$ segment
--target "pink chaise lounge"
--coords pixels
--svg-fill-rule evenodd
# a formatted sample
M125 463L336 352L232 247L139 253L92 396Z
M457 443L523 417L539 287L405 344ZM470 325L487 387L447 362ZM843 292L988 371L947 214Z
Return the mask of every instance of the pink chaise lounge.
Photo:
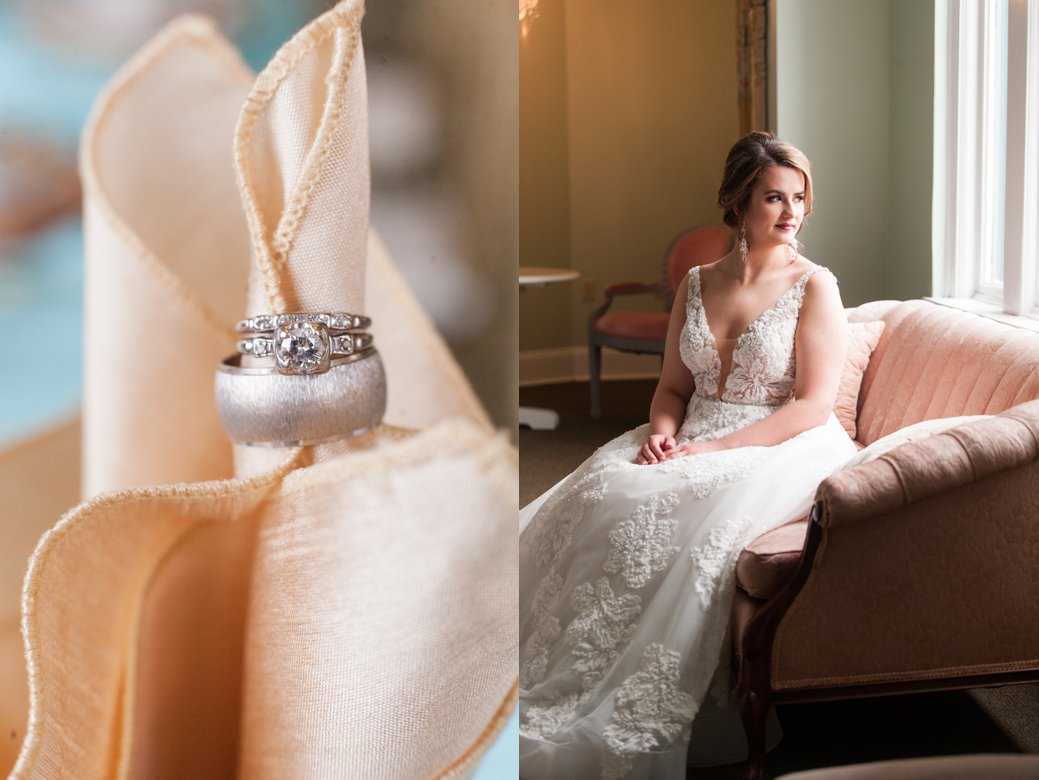
M850 311L850 321L885 320L886 326L864 376L858 407L858 441L865 445L920 420L967 415L996 415L901 445L874 460L835 473L821 484L810 517L762 535L744 550L737 567L738 588L731 616L744 720L751 752L747 778L764 776L764 715L772 704L985 686L1039 680L1039 400L1039 334L925 301L874 302Z

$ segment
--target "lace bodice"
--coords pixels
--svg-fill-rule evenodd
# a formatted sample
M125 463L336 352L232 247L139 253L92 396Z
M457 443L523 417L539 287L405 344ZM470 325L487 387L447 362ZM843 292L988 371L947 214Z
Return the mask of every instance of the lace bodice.
M699 267L690 269L686 310L686 321L680 337L680 352L682 360L693 374L697 395L730 403L770 406L785 404L793 392L795 377L795 332L806 285L811 276L824 268L815 266L804 273L796 283L759 316L739 335L733 350L730 370L720 389L722 362L702 303Z

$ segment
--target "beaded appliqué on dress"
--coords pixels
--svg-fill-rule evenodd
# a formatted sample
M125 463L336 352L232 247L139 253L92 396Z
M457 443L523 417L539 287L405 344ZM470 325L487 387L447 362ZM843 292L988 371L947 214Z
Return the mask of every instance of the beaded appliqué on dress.
M602 772L603 780L615 780L623 777L631 770L634 755L672 744L675 740L688 741L692 722L697 710L693 697L680 689L681 655L654 642L645 649L640 659L639 670L627 678L617 691L612 716L603 733L606 752L603 757Z
M695 267L690 270L686 306L686 323L680 336L679 343L680 357L692 374L698 393L706 397L718 396L718 383L720 378L721 366L710 330L702 324L702 305L701 301L699 269Z
M559 620L551 614L557 605L564 580L554 568L540 582L532 600L532 613L533 619L531 636L522 649L521 658L520 678L523 685L530 686L544 679L547 672L549 652L562 631Z
M523 661L520 667L520 680L524 688L529 688L545 679L548 668L548 657L549 653L561 634L561 627L559 619L553 615L546 615L535 623L531 636L525 644L523 650Z
M701 297L700 268L690 269L686 310L686 322L680 337L680 355L692 374L699 395L736 403L774 406L789 401L794 385L794 340L799 312L808 280L823 267L817 266L805 272L798 281L746 328L738 337L732 355L732 366L719 393L721 360L713 334L710 330Z
M584 518L585 513L590 506L601 501L605 494L606 486L603 474L605 459L592 464L588 470L577 472L558 489L533 518L528 529L530 550L536 564L541 567L557 562L569 544L574 530Z
M590 696L589 692L570 694L546 706L534 705L528 707L520 726L520 733L525 736L545 739L552 736L560 727L568 722L575 714L579 708Z
M629 519L622 521L609 534L610 550L603 568L608 573L621 574L629 588L637 589L645 585L655 572L664 570L678 551L671 543L678 522L673 518L669 517L678 503L678 496L672 493L662 496L651 496L648 502L637 507Z
M741 551L754 537L753 519L746 517L733 517L711 528L705 544L690 551L690 555L696 570L694 588L699 597L702 608L707 610L716 592L730 578L734 576L736 563Z
M715 440L767 417L777 407L736 403L694 394L690 400L683 424L676 436L678 443L703 440Z
M676 473L683 477L692 495L699 499L705 499L724 487L750 477L765 456L764 447L749 447L706 453L691 457L676 458L646 468L655 468L668 473Z
M563 585L563 578L554 568L540 582L533 598L532 605L532 613L535 621L540 621L554 609Z
M617 657L620 647L633 635L641 609L641 599L635 594L615 595L606 577L602 577L595 584L585 583L575 588L572 594L572 605L576 616L567 628L565 636L575 660L572 669L581 679L582 689L587 690L593 688Z

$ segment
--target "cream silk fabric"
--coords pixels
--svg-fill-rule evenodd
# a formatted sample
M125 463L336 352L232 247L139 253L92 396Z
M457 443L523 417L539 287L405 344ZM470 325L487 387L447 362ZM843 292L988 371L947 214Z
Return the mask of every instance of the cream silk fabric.
M76 499L78 423L72 422L0 455L0 719L0 765L18 778L76 777L419 778L466 776L508 719L516 696L516 452L491 426L467 383L377 240L369 238L366 97L358 2L345 2L314 21L287 43L256 79L207 20L189 16L171 24L122 69L96 103L82 146L87 262L86 369L82 440L83 502L57 519ZM272 310L358 310L371 314L390 389L386 426L349 442L293 449L231 448L218 423L213 400L213 369L234 347L233 323L243 315ZM17 633L20 588L28 683Z

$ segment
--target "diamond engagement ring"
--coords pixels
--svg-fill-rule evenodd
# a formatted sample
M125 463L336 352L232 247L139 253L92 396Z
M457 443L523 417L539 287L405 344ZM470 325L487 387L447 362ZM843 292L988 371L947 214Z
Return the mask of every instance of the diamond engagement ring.
M256 315L240 321L235 326L236 331L242 333L256 333L261 334L270 333L280 326L306 322L323 325L330 333L367 328L371 326L371 319L365 316L342 312L334 313L294 313Z
M237 353L259 358L274 357L278 371L284 374L319 374L328 371L333 360L355 354L372 346L372 335L354 331L371 326L371 318L343 312L334 313L293 313L255 315L236 323L236 331L254 335L237 341Z
M349 356L371 347L374 338L368 333L348 333L332 336L323 324L306 321L278 326L272 336L258 336L242 339L237 342L237 353L259 358L274 357L278 370L285 374L317 374L326 372L335 359Z

